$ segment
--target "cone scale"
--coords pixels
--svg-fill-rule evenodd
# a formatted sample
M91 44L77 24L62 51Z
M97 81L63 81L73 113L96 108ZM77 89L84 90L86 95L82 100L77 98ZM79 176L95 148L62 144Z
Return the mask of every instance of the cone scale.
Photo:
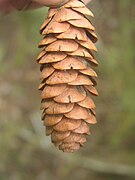
M89 124L96 124L95 109L95 105L92 96L97 96L98 93L95 87L96 85L96 79L97 75L93 68L98 65L93 54L97 50L94 44L97 40L97 36L94 32L95 28L87 17L87 15L93 17L92 12L84 5L83 1L76 0L72 0L62 6L57 8L50 8L48 14L47 18L43 24L40 29L40 33L44 36L42 41L39 43L39 47L43 49L39 55L36 61L40 64L41 76L41 82L39 86L39 90L41 90L41 108L43 112L42 117L43 123L46 128L46 136L50 135L52 141L56 147L65 152L74 152L78 150L83 146L86 141L86 135L90 135L90 131Z

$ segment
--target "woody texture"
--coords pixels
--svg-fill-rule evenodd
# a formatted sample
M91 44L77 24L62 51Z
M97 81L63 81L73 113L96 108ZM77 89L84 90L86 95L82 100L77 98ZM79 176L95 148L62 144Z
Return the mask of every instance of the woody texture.
M97 96L98 93L95 87L96 85L96 79L97 75L93 68L97 66L98 64L93 54L97 50L94 44L97 40L97 36L94 32L95 29L90 21L87 16L93 17L92 12L84 5L83 1L76 0L72 0L60 7L54 8L50 8L48 14L47 18L43 24L40 29L40 33L44 36L42 41L39 44L39 48L43 48L37 59L38 63L40 64L41 76L41 82L39 88L41 91L41 108L43 112L42 117L43 122L46 128L46 136L50 135L52 141L56 147L65 152L74 152L78 150L83 146L86 141L86 135L90 135L90 125L96 123L96 119L95 106L92 96Z

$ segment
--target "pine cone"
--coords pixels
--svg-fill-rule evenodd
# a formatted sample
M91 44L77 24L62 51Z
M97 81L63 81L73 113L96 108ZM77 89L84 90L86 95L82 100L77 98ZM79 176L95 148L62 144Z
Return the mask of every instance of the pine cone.
M94 44L97 40L97 37L94 32L94 28L92 24L85 15L93 16L92 12L87 8L85 6L83 2L78 0L72 0L64 5L58 8L50 8L48 13L48 17L43 24L40 29L41 34L45 36L39 44L39 48L44 48L37 58L38 63L41 65L41 83L39 87L41 91L42 104L41 108L43 111L42 119L46 128L46 136L51 135L52 142L61 150L65 152L74 152L78 150L86 141L85 135L90 135L90 130L88 124L96 124L95 111L95 105L91 97L92 94L96 96L99 94L95 88L96 84L95 77L97 77L96 72L91 68L98 65L92 52L97 50Z

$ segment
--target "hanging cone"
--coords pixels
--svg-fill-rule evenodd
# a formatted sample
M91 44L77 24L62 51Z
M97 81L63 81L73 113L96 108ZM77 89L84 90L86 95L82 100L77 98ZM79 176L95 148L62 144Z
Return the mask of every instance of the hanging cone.
M74 152L78 150L87 141L85 136L90 134L89 124L96 124L95 109L95 104L91 97L92 95L97 96L98 93L95 87L96 83L95 79L97 76L96 72L93 70L93 66L97 66L98 64L93 54L97 50L94 44L97 40L97 37L94 32L95 28L85 15L93 16L92 12L87 8L85 6L83 2L78 0L70 0L69 2L62 6L58 8L50 8L47 18L43 24L40 29L41 34L45 37L43 39L39 44L39 48L44 48L37 58L37 62L41 65L40 71L41 69L41 83L39 87L41 91L42 104L41 108L43 111L42 119L44 124L46 127L46 135L51 135L52 142L61 150L65 152Z

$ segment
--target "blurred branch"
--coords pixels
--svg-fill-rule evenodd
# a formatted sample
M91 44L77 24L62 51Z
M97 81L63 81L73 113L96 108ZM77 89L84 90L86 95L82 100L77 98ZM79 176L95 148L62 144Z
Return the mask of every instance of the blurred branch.
M34 142L35 138L37 143L37 135L39 139L39 146L40 148L45 150L46 152L63 159L64 163L66 161L67 163L72 164L72 165L77 167L78 166L91 170L95 172L109 174L125 176L135 177L135 166L133 166L129 165L112 163L100 161L95 159L82 156L81 155L69 154L68 155L61 152L62 153L56 152L58 151L53 151L49 144L47 143L43 143L45 142L40 140L42 139L41 134L41 132L39 136L38 135L26 130L19 134L19 136L24 140L30 143ZM35 122L34 120L33 123ZM42 142L42 144L40 143Z
M76 158L71 158L73 157L66 159L70 161L70 163L74 164L78 166L79 165L96 172L108 174L120 175L124 176L127 175L125 176L130 176L135 177L135 166L126 165L124 164L120 164L105 162L97 160L90 158L79 156L74 157Z

